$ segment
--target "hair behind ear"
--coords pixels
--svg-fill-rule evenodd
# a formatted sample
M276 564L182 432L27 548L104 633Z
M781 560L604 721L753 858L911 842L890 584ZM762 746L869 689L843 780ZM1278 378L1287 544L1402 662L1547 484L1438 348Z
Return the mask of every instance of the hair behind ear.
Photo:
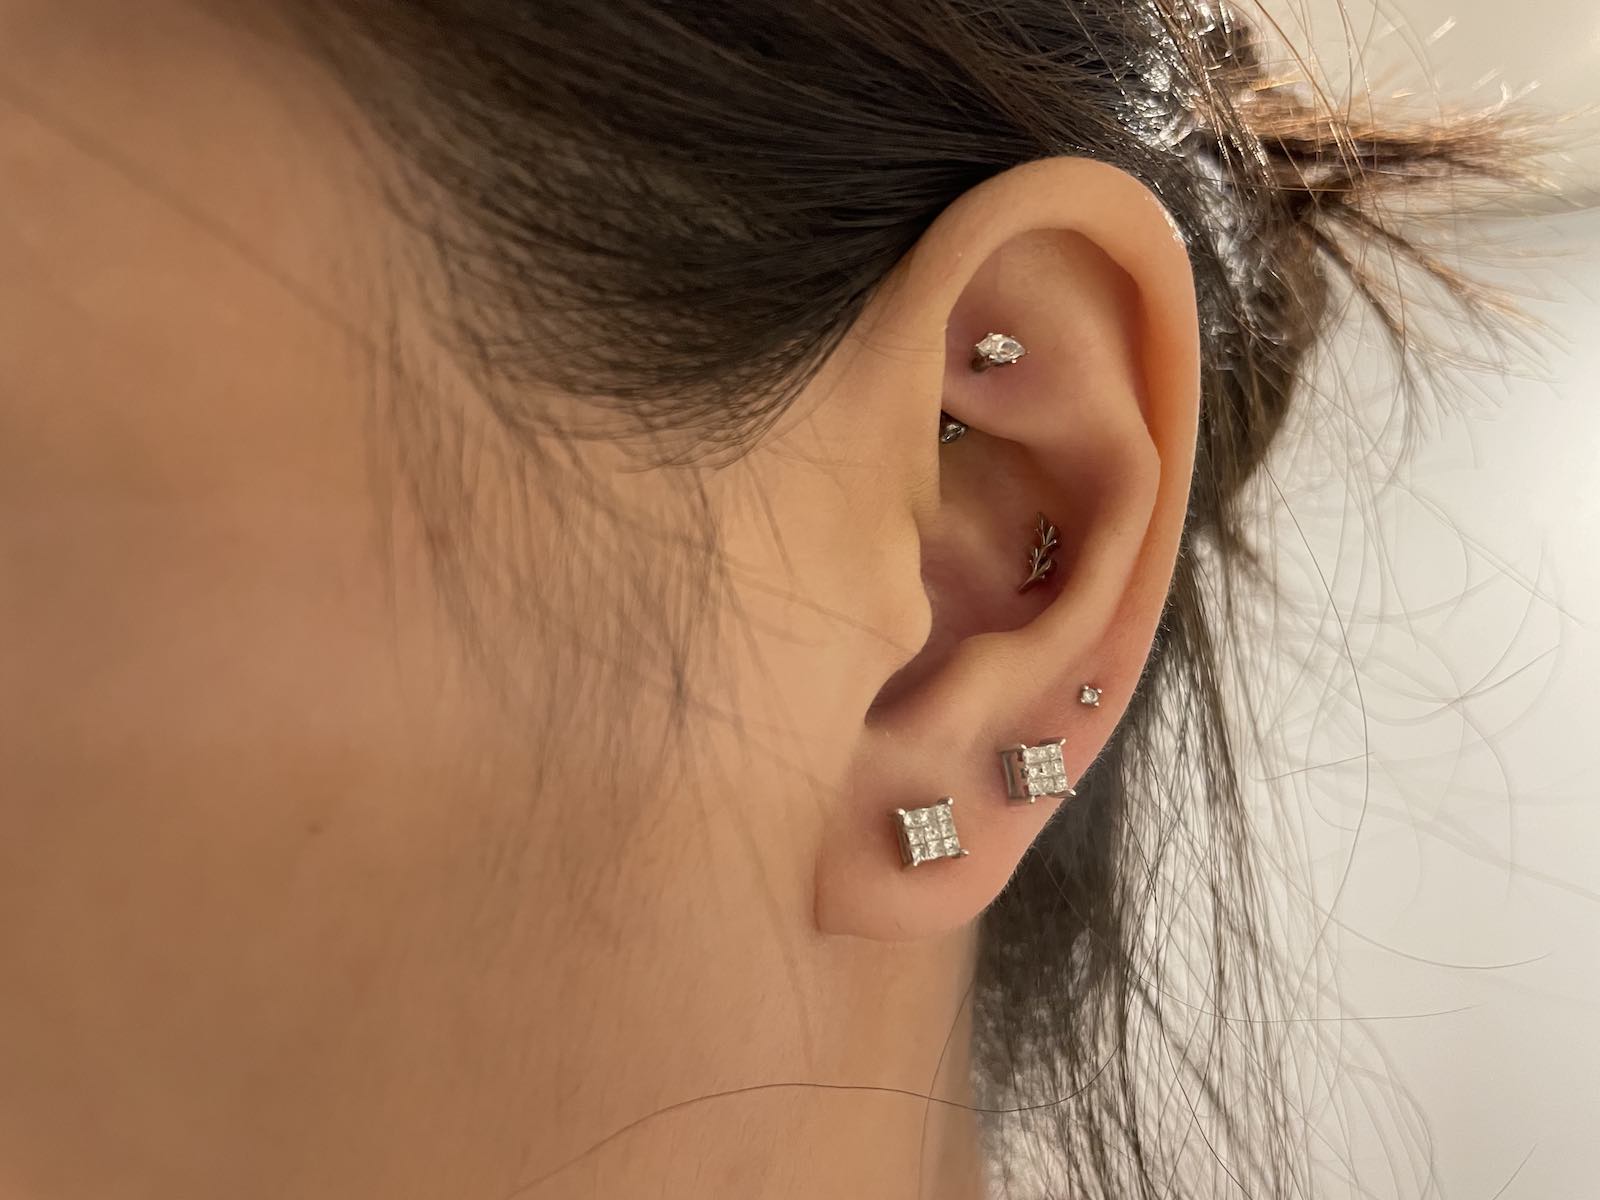
M1227 6L1206 0L1003 0L971 5L929 0L705 3L455 0L300 2L294 9L391 150L392 194L433 242L453 302L446 330L485 379L551 383L658 436L683 431L662 453L721 452L747 444L780 415L941 212L984 179L1034 159L1074 153L1121 167L1160 195L1184 234L1195 276L1204 342L1199 436L1186 535L1145 675L1113 737L987 916L978 991L980 1059L1000 1106L1030 1101L1060 1148L1058 1194L1208 1196L1215 1164L1226 1163L1226 1187L1268 1196L1313 1192L1300 1117L1281 1077L1273 965L1260 944L1264 919L1225 713L1223 621L1249 557L1236 506L1288 413L1298 372L1325 319L1330 280L1342 274L1381 314L1400 352L1408 350L1387 268L1398 254L1465 296L1474 294L1384 215L1386 195L1442 194L1468 178L1514 176L1503 114L1381 127L1264 68L1254 31ZM1169 996L1159 932L1179 904L1191 904L1210 950L1199 1001ZM551 427L535 387L490 389L499 416L513 432ZM1194 1137L1163 1119L1204 1105L1211 1170L1176 1171ZM598 332L608 353L572 359L551 349ZM1148 1099L1149 1078L1180 1088Z

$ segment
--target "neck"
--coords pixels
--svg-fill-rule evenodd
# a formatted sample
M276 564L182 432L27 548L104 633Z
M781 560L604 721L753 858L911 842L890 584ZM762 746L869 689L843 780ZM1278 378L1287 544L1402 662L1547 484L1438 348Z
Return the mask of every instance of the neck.
M569 967L551 992L549 1029L562 1031L547 1077L555 1082L541 1126L549 1134L529 1160L526 1195L758 1195L765 1197L867 1196L913 1200L969 1200L982 1195L980 1153L969 1078L970 996L974 935L969 932L897 946L813 934L797 940L766 903L733 903L724 877L719 905L705 892L680 905L658 900L649 917L633 916L625 954L594 955ZM570 947L607 943L574 936ZM615 934L618 924L590 912Z

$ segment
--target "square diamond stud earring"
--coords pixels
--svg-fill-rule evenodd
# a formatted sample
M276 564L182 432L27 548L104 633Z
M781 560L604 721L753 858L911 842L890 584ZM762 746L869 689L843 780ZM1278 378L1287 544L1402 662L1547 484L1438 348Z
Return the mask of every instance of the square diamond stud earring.
M1019 745L999 751L1004 772L1008 795L1012 800L1033 803L1042 796L1065 798L1077 795L1068 783L1063 754L1064 739L1056 739L1033 746Z
M895 810L894 815L902 860L905 867L913 867L936 859L966 857L970 852L961 847L952 812L954 799L947 797L932 806L908 810L903 808Z

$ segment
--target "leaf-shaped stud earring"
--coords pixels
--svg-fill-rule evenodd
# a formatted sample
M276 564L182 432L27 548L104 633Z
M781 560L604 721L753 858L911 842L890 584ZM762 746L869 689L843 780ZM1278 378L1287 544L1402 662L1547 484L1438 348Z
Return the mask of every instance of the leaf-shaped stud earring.
M1035 531L1035 545L1030 549L1027 561L1029 574L1016 591L1021 593L1044 581L1056 565L1053 554L1058 545L1058 537L1056 528L1043 513L1038 513Z

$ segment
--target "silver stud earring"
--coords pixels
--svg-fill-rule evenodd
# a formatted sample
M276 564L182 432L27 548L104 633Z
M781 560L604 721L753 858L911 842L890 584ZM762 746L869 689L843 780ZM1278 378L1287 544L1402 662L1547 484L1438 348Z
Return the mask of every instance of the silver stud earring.
M1030 550L1027 562L1029 573L1017 590L1020 594L1046 579L1056 565L1053 554L1058 545L1058 537L1056 528L1043 513L1039 513L1036 520L1035 535L1035 544Z
M965 857L970 853L961 846L954 822L953 811L954 800L946 796L935 805L913 809L896 809L893 813L903 866L912 867L938 859Z
M1091 684L1083 684L1079 694L1079 700L1080 704L1091 707L1099 707L1103 690Z
M968 427L941 410L940 416L939 439L941 444L948 445L958 440L968 432Z
M974 345L971 365L973 370L980 373L991 368L1013 365L1027 354L1026 348L1015 338L1005 334L991 332Z
M1009 799L1033 804L1042 796L1064 799L1077 794L1067 781L1063 750L1064 739L1056 739L1029 746L1021 744L999 751Z

